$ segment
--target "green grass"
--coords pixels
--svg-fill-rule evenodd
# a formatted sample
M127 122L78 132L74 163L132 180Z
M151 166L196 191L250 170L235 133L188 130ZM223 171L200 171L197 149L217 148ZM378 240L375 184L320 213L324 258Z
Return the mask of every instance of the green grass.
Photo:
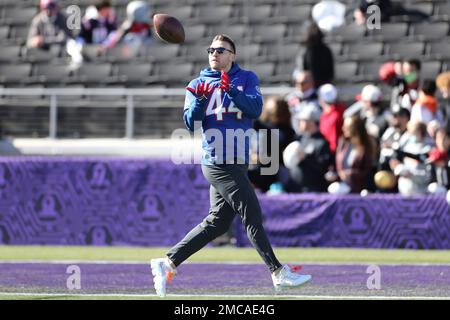
M275 252L280 261L285 262L316 263L397 263L410 264L419 263L442 264L450 264L450 250L437 250L361 249L319 248L275 248ZM25 260L73 260L92 261L96 260L119 261L139 261L146 262L152 258L164 256L168 248L117 247L87 247L65 246L2 246L0 250L0 261ZM205 248L188 259L192 262L226 262L230 261L247 262L262 262L254 248Z

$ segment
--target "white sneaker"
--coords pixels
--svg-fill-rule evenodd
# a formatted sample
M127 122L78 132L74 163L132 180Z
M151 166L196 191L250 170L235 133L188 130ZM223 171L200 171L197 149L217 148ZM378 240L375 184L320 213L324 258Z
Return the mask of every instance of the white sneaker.
M161 258L157 259L151 259L151 266L153 277L154 286L156 291L156 294L161 297L166 297L166 286L172 279L176 274L176 269L172 268L169 263L167 258Z
M281 291L281 290L300 286L306 283L312 279L312 275L304 275L296 272L298 268L292 268L285 264L280 271L275 275L272 274L272 278L274 286L276 291Z

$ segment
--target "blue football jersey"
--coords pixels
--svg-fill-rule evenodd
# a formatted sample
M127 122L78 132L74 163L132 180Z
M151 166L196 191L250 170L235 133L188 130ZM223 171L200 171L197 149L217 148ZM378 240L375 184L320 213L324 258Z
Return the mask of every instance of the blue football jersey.
M184 122L190 131L194 131L194 122L201 122L202 136L202 147L204 151L202 159L202 164L249 163L249 149L253 120L260 116L263 103L259 85L259 79L255 73L240 68L238 64L234 63L228 74L230 79L230 90L225 92L219 88L221 72L207 68L201 71L199 77L191 81L188 86L194 88L202 81L215 87L207 99L198 100L193 93L187 90L184 109Z

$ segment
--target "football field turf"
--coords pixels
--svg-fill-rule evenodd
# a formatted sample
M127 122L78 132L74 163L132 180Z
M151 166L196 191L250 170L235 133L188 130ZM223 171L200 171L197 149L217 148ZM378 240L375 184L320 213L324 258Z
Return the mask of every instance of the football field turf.
M167 299L332 299L450 299L450 251L352 249L300 248L274 248L280 261L303 266L302 272L312 274L313 280L305 286L277 293L273 289L269 273L254 248L205 248L179 267L178 274L169 286ZM0 299L159 299L154 293L150 268L148 263L151 258L162 257L168 248L93 247L5 246L0 248ZM81 289L68 290L66 283L71 274L67 273L67 268L72 265L79 266ZM371 275L366 268L371 265L377 265L380 269L380 289L368 290L367 281Z

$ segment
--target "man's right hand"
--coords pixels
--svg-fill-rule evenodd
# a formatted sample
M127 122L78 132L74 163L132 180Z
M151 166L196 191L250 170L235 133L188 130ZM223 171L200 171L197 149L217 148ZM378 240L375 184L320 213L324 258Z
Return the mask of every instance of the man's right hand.
M39 48L43 46L44 42L44 38L41 36L36 36L32 38L31 43L31 47L34 48Z
M198 85L194 88L188 87L185 88L189 91L194 94L197 98L198 99L202 100L208 96L215 88L215 86L208 84L210 83L201 82L197 84Z

